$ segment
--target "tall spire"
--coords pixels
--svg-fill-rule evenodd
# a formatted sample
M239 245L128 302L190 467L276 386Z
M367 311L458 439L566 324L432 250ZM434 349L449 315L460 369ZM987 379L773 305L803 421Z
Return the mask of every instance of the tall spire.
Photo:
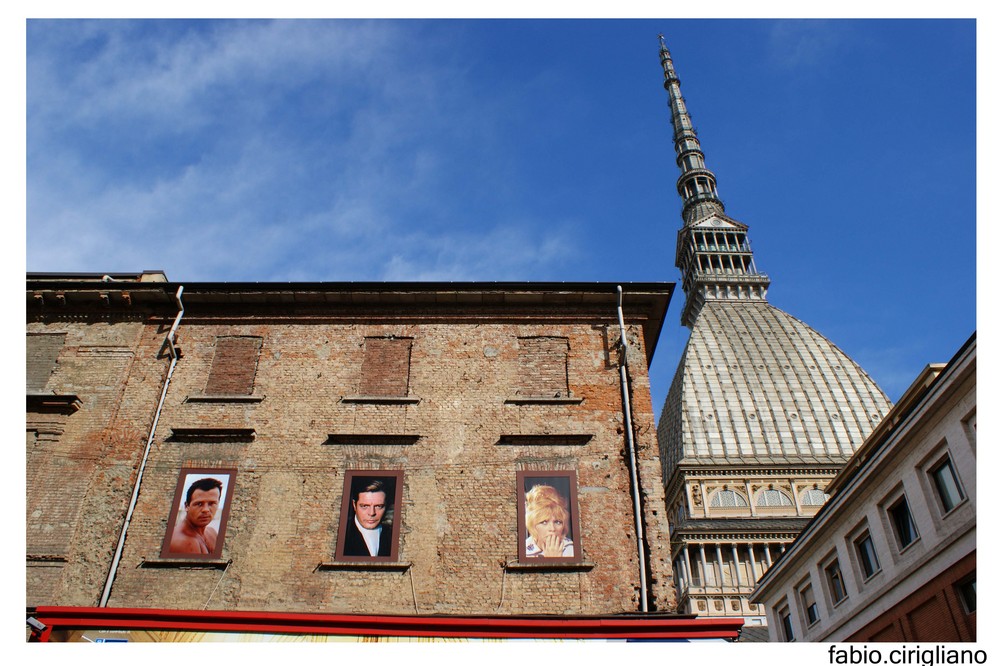
M674 133L674 140L677 156L676 161L682 173L677 182L677 189L684 202L683 217L686 224L707 214L724 212L724 206L717 193L715 175L706 166L703 152L680 90L680 80L677 76L670 53L666 46L663 35L660 33L660 58L664 73L664 87L669 95Z
M659 37L661 63L664 73L664 86L669 96L677 165L681 172L676 185L683 202L682 218L684 222L677 239L676 265L682 272L682 286L687 298L681 318L683 325L692 327L706 301L765 301L769 278L757 270L747 236L748 227L725 214L725 208L718 194L715 174L705 165L705 157L680 90L680 82L662 33Z

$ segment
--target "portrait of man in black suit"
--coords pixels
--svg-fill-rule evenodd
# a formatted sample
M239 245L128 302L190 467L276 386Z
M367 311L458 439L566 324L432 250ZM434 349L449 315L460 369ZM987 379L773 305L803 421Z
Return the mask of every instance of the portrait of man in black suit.
M345 491L349 491L349 502L345 502L339 533L338 558L376 558L395 559L395 540L397 533L394 524L398 514L396 491L400 472L382 473L378 476L349 471L345 484Z

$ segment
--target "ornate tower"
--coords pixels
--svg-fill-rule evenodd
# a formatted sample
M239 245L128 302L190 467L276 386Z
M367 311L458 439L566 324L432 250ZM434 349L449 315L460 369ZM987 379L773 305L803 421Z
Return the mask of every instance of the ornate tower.
M684 222L677 239L676 264L682 274L682 288L687 295L681 323L691 328L706 300L733 300L742 301L765 300L769 281L766 275L758 273L747 237L747 226L726 215L723 203L718 194L715 174L706 166L704 154L680 90L680 82L662 35L660 35L660 58L664 73L664 87L668 92L672 117L676 161L681 173L677 181L677 190L684 203L682 214Z
M764 610L747 601L755 582L825 502L824 488L890 408L888 398L857 364L821 334L766 301L770 279L758 271L747 237L748 226L727 215L684 101L674 63L661 34L659 53L671 110L683 223L678 235L676 257L686 298L680 321L692 330L665 402L658 429L663 464L679 611L714 616L743 616L748 625L764 624Z

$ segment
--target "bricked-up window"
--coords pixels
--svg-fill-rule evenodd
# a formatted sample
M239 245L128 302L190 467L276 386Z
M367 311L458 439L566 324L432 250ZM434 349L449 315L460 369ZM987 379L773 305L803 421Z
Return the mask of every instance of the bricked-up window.
M30 393L43 391L55 367L58 356L65 342L65 334L28 334L26 340L26 391Z
M518 394L527 397L569 397L567 362L569 346L568 338L562 337L522 337L518 339L519 353L519 366L520 372Z
M364 343L364 356L359 393L364 396L399 397L408 395L409 372L412 338L366 337Z
M217 337L214 356L205 391L207 395L252 395L258 359L262 341L261 337L239 336Z

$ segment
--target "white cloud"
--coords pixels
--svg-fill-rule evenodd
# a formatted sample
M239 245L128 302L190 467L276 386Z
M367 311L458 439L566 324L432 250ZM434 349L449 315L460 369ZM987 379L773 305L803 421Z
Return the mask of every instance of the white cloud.
M439 238L417 233L406 235L395 244L398 248L387 265L382 278L391 281L425 280L448 281L466 281L487 278L496 281L521 281L527 279L545 279L564 271L578 250L568 233L553 229L537 235L511 225L490 229L481 234L462 234Z
M336 75L348 80L368 73L375 49L385 46L390 32L373 24L344 24L337 22L194 22L192 29L182 31L172 22L83 21L79 32L53 21L35 24L28 41L37 34L43 53L29 52L29 80L40 79L29 97L29 107L41 114L48 108L58 109L58 115L45 120L73 126L107 122L109 118L139 117L149 122L180 128L210 121L219 100L211 98L214 92L230 95L241 91L279 94L313 78ZM81 59L73 58L77 54L87 54Z
M86 271L163 269L175 280L519 279L556 270L572 253L570 235L519 217L516 203L472 220L459 201L462 195L500 196L469 175L477 169L501 179L511 162L492 129L508 110L511 98L470 102L468 64L456 65L430 34L422 51L402 50L395 24L299 21L202 23L93 21L89 22L33 22L29 29L28 270Z

